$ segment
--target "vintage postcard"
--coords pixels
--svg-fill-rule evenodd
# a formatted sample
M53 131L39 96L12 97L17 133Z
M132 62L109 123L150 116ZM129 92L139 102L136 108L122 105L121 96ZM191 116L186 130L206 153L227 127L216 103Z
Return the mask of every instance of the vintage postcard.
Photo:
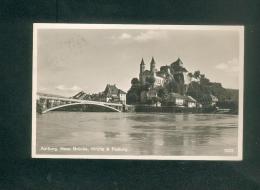
M134 159L155 160L242 160L243 118L244 26L169 25L84 24L55 24L35 23L33 27L33 60L32 125L32 158L39 158Z

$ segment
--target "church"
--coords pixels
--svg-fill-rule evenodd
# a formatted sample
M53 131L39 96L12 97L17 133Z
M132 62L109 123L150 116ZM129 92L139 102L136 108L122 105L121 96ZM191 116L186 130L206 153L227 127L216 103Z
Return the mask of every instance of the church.
M140 68L139 79L141 86L149 85L149 88L141 91L140 96L140 100L143 104L144 103L150 100L155 99L158 97L158 92L161 86L162 87L166 88L166 86L170 87L171 88L170 92L178 92L176 93L172 93L172 95L178 103L179 99L182 103L187 99L184 95L186 94L187 73L189 72L183 67L183 63L179 57L175 62L174 62L169 65L161 66L159 71L156 68L156 63L153 57L152 58L150 64L150 70L145 70L145 64L143 58L141 61ZM171 84L175 84L174 86ZM175 95L178 94L178 96Z
M150 70L145 70L145 64L143 58L141 61L140 67L139 80L141 84L141 85L145 85L149 78L154 78L154 87L159 86L163 86L165 82L165 77L164 75L160 75L160 71L159 73L156 68L156 64L154 59L152 56L152 59L150 63Z
M161 66L159 71L156 68L156 63L153 57L152 58L150 64L150 70L145 70L145 64L143 59L141 60L139 78L141 85L145 85L152 77L153 83L153 87L163 86L168 82L171 80L176 80L179 84L183 85L190 82L190 79L187 78L187 73L188 71L183 67L183 63L179 57L175 62L174 62L169 65L163 66Z

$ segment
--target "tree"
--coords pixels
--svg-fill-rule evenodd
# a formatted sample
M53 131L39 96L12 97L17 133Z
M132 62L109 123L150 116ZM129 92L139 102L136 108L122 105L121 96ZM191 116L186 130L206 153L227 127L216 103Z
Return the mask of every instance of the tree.
M140 87L141 92L142 91L148 91L151 86L149 86L151 85L147 83L143 85Z
M203 102L203 96L204 94L202 86L199 83L195 82L191 82L191 83L188 88L187 91L187 95L188 95L194 98L201 103Z
M140 99L140 96L135 92L128 92L126 96L127 100L127 103L130 104L134 104L139 103Z
M200 71L195 71L194 74L194 76L196 79L200 77Z
M203 85L209 85L210 81L209 79L204 76L206 75L201 75L200 83Z
M138 79L139 78L133 78L131 81L131 85L134 86L141 84L140 83Z
M164 73L166 76L168 73L169 66L161 66L160 68L160 72Z
M158 89L158 96L161 100L162 102L166 100L168 92L166 88L162 87Z
M151 101L152 99L152 104L154 104L158 102L161 102L161 98L159 97L152 97Z
M178 91L178 84L173 78L171 81L170 80L168 84L165 85L167 86L165 86L167 91L169 92L173 92L177 93Z
M132 85L130 89L128 91L126 95L126 100L128 104L135 104L140 102L140 100L141 86L139 80L137 78L133 78L131 81L131 85Z
M193 77L193 75L190 71L188 74L189 77Z
M146 80L146 82L150 87L153 86L154 82L155 82L155 78L153 77L147 77Z

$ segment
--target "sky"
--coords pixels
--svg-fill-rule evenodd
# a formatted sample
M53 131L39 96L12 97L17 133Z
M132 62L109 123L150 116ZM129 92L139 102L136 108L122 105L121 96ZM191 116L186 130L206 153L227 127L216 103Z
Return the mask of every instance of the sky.
M62 29L39 29L37 40L37 91L47 93L67 96L71 96L82 90L88 93L97 93L103 91L107 84L116 84L117 87L127 92L131 85L131 79L139 76L139 67L142 57L146 65L146 69L149 69L151 59L154 57L157 69L164 65L169 65L180 57L185 67L190 73L198 70L213 82L220 82L226 88L238 89L239 66L238 62L239 54L239 35L238 31L204 30L162 30L140 29Z

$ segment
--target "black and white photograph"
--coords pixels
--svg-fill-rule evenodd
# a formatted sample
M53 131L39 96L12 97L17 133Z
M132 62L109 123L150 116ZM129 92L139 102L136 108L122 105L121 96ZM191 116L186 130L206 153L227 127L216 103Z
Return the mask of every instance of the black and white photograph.
M32 131L32 158L115 159L168 160L242 160L243 133L244 33L244 26L188 25L141 25L119 24L57 24L35 23L33 27L33 58Z

